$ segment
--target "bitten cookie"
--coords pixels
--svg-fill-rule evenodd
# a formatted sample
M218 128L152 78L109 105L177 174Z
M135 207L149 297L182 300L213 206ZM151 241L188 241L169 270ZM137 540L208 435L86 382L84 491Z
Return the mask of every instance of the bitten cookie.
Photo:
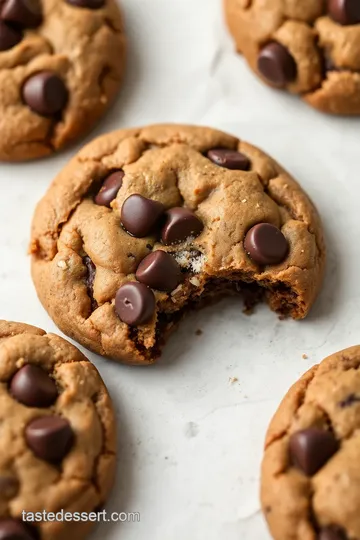
M53 153L81 136L91 128L110 105L119 88L124 68L125 44L123 24L116 0L1 0L0 8L0 159L11 161L34 159Z
M358 461L360 440L360 345L339 352L329 357L306 373L290 390L282 402L271 423L266 437L265 454L262 467L262 485L261 494L263 510L273 536L275 540L354 540L360 538L360 475Z
M152 363L159 355L163 341L184 313L207 297L231 292L259 294L263 291L270 307L278 313L300 319L306 316L319 291L323 274L325 254L321 224L315 208L297 183L275 161L253 146L227 134L209 128L169 125L159 125L138 129L118 131L98 138L82 150L59 174L38 206L33 220L31 250L33 279L40 299L49 314L63 331L87 347L102 355L126 362L140 364Z
M110 397L96 368L74 346L57 336L24 324L0 321L0 420L1 426L0 449L0 539L33 540L82 540L91 526L91 521L35 522L22 521L22 512L76 512L93 512L105 501L113 482L115 463L115 421Z
M224 0L227 23L235 41L238 52L243 54L252 69L269 85L287 90L292 93L301 95L306 102L324 112L336 114L360 115L360 4L358 0L273 0Z

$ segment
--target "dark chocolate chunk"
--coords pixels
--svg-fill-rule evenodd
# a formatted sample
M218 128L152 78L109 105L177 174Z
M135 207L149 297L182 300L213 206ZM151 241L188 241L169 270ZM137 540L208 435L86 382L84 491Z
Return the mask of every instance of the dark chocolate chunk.
M130 282L121 286L117 292L115 300L115 310L121 321L132 326L137 326L148 322L154 315L156 303L153 291L144 284L135 282Z
M350 394L350 395L339 403L339 405L341 408L345 408L351 406L356 403L359 403L360 401L360 396L358 396L354 394Z
M295 466L304 472L307 476L311 476L318 472L337 451L339 447L339 443L331 432L314 427L303 430L293 434L290 438L289 446L291 459Z
M340 527L336 526L327 526L329 527L322 528L319 533L318 538L318 540L347 540L347 536L345 532Z
M359 0L328 0L328 10L329 14L334 21L342 25L352 25L360 23L360 4Z
M258 264L265 265L277 264L283 261L287 255L289 248L288 242L282 232L274 225L267 223L260 223L251 228L245 236L244 245L245 250L252 260Z
M96 267L95 265L89 256L85 256L84 258L83 256L83 262L87 268L86 283L88 296L90 297L92 310L93 312L98 306L97 302L95 299L93 294L94 290L94 284L96 273Z
M233 170L237 170L248 171L251 164L249 158L240 152L233 150L221 148L217 148L208 151L207 156L212 162L219 166L229 169Z
M132 235L139 238L147 236L153 233L161 218L165 210L164 205L156 201L144 197L138 194L135 194L128 197L123 204L121 214L121 219L123 227Z
M136 273L136 277L139 282L143 283L149 287L163 291L171 292L177 287L181 280L181 271L180 267L172 255L160 250L148 255L143 259L138 268Z
M25 436L28 445L38 458L53 463L59 463L70 451L74 441L74 433L68 421L64 418L57 416L46 416L35 419L28 424L25 431Z
M10 49L19 43L22 39L22 31L18 30L11 27L7 24L0 20L0 51L5 51Z
M162 240L165 245L176 244L184 241L190 237L197 237L203 230L203 224L197 216L189 209L182 207L175 207L170 209L166 213L166 220L162 230Z
M35 365L27 364L20 369L14 376L11 381L10 387L10 391L14 398L21 403L29 407L36 407L41 408L50 406L56 401L58 394L56 384L43 369Z
M105 0L67 0L68 3L76 7L82 8L93 9L99 9L105 5Z
M286 47L277 42L271 42L264 46L260 52L258 58L258 69L262 76L272 84L279 87L284 87L289 83L295 80L297 75L297 67L294 59Z
M13 497L18 493L19 487L19 482L16 477L3 473L0 473L0 493L4 498L9 499Z
M1 10L1 19L19 26L23 28L32 28L37 26L41 23L42 17L40 0L6 0Z
M0 540L35 540L36 536L31 533L29 528L19 520L11 519L0 519Z
M110 208L111 202L116 198L117 194L121 187L124 175L123 171L119 170L110 174L104 181L102 186L99 192L95 198L95 203L98 205L105 206Z
M25 81L22 91L24 102L35 112L44 116L51 116L61 112L65 108L68 98L68 92L62 79L55 73L47 71L43 71L35 74Z

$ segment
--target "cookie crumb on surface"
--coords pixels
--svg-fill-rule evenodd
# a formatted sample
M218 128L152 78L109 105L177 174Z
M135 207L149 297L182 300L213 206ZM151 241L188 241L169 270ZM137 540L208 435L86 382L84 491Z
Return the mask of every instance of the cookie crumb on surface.
M231 385L237 382L238 382L238 378L236 377L229 377L229 384Z
M308 355L304 353L302 356L303 359L308 359Z

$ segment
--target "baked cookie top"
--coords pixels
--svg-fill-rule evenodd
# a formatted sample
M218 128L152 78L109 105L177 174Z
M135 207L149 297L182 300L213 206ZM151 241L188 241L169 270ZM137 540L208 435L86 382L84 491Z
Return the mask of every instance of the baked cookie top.
M293 93L300 94L311 105L325 112L337 114L360 114L360 6L358 0L285 0L224 0L227 22L236 43L239 52L243 53L253 70L267 83L278 88L284 88Z
M360 346L355 346L332 355L306 373L289 391L272 420L267 434L262 471L262 506L272 534L275 540L351 540L360 538L360 474L358 464L358 456L360 448Z
M38 206L33 219L31 249L33 278L40 299L51 316L63 331L99 354L132 363L152 363L158 355L163 340L185 311L207 296L230 291L259 293L263 289L270 307L281 315L289 315L296 319L305 317L317 295L322 281L325 256L321 224L315 208L301 188L275 161L255 147L217 130L192 126L158 125L144 128L119 131L100 137L84 148L59 174Z
M0 416L1 426L0 449L0 537L28 540L64 540L68 538L84 539L89 523L81 522L53 522L29 523L30 529L21 522L22 512L58 512L62 509L68 512L92 512L104 502L113 482L115 462L115 421L110 397L96 368L74 346L57 336L24 324L0 321Z
M0 159L13 161L31 159L51 154L82 135L91 128L110 105L119 87L124 69L125 45L123 23L116 0L1 0L0 8Z

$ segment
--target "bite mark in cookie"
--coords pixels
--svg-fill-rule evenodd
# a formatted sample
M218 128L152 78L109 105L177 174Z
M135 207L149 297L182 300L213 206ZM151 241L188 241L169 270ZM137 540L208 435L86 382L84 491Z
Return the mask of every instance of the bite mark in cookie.
M282 317L289 315L297 320L306 316L320 288L325 260L325 252L321 225L316 210L302 189L277 163L255 147L216 130L184 126L165 126L114 132L91 143L63 170L39 205L34 217L31 248L33 277L41 301L62 330L96 352L125 362L147 364L155 361L166 338L187 311L224 294L241 294L249 310L260 297L265 297L270 307Z

